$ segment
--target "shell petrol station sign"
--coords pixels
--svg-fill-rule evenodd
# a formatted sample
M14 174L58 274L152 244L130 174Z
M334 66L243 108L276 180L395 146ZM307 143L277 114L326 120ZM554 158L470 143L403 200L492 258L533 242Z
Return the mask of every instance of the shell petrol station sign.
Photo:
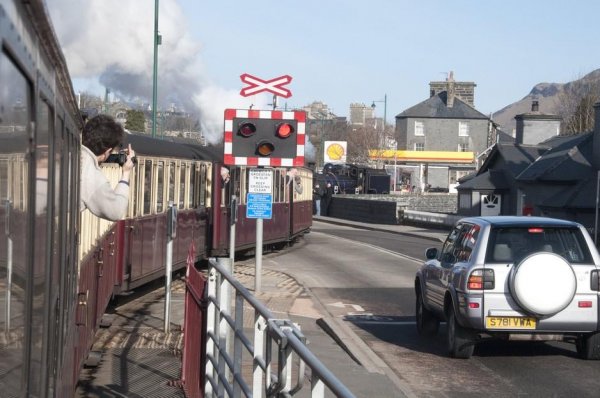
M341 164L346 164L347 145L347 141L325 141L323 151L324 149L324 163Z

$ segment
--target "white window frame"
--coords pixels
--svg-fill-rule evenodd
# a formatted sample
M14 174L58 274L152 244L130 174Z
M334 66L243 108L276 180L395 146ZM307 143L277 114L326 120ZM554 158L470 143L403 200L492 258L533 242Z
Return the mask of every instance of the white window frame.
M468 143L459 143L458 146L458 152L468 152L470 151Z
M469 123L465 122L459 122L458 129L458 136L461 137L468 137L470 132L470 128Z
M417 151L425 151L425 144L423 143L414 143L414 150ZM422 146L422 149L419 149L418 146Z
M421 121L415 121L414 124L414 135L417 136L424 136L425 134L424 123Z

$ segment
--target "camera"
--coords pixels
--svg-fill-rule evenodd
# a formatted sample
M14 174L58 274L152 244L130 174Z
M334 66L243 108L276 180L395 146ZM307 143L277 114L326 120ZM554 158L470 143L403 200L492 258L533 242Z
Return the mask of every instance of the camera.
M113 153L109 155L106 161L106 163L118 163L121 167L126 163L127 159L127 152L125 149L121 149L118 153ZM137 159L135 156L131 159L135 166L136 164L137 166Z

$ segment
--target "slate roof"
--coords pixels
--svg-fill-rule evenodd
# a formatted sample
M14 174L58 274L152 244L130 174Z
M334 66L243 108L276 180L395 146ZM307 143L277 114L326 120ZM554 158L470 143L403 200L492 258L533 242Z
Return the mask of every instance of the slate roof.
M487 171L468 180L457 187L458 190L468 189L487 190L506 190L510 188L509 178L507 178L505 170L487 170Z
M551 147L541 157L520 173L517 177L518 180L524 182L540 181L553 182L573 182L578 181L592 171L592 147L593 133L588 133L572 136L555 137L544 142L543 144Z
M515 142L515 138L511 135L507 133L502 130L498 129L497 132L497 141L501 143L513 143Z
M596 178L591 175L589 177L580 181L575 186L567 186L561 191L555 195L545 200L539 205L543 207L568 208L573 209L587 209L594 208L594 203L596 196Z
M493 166L497 159L497 157L502 157L504 160L508 171L513 179L519 175L524 170L528 167L545 152L549 149L549 147L537 145L522 145L513 143L497 143L492 151L480 169L482 173L489 168Z
M453 107L449 108L447 105L447 93L444 91L404 111L396 116L396 118L428 118L451 119L488 119L488 117L466 103L456 96L455 97Z

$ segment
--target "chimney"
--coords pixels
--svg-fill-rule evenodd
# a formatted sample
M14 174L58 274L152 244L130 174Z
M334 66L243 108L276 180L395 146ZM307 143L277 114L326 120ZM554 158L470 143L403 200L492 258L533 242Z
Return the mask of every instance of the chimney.
M455 93L455 82L453 76L453 71L450 71L447 80L447 99L446 104L448 108L452 108L454 103Z
M600 102L596 102L594 106L595 115L593 135L593 150L592 154L593 160L593 166L596 171L600 171Z
M532 102L531 111L534 112L539 112L539 104L538 100L533 100Z

